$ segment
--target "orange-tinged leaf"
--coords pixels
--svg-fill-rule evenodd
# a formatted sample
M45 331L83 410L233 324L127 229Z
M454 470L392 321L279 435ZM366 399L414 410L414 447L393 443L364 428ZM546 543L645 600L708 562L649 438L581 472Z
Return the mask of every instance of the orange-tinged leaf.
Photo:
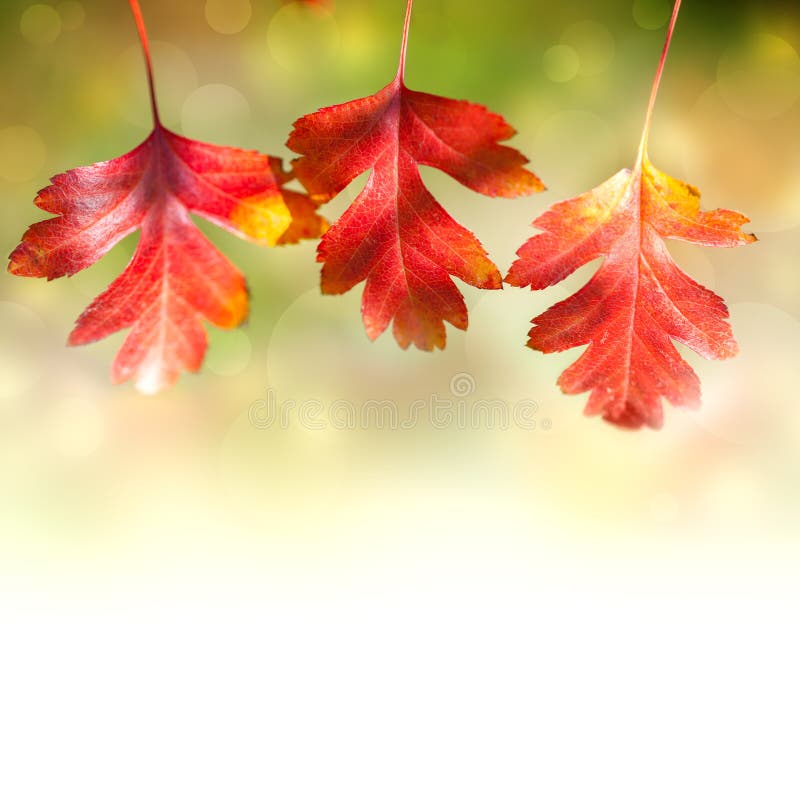
M672 340L679 341L708 359L724 359L736 354L737 346L728 322L728 311L722 299L687 276L672 259L663 240L676 239L712 247L732 247L755 241L755 236L741 231L748 218L730 210L701 211L699 190L665 174L652 165L647 155L647 141L655 100L679 8L677 1L651 95L636 167L621 171L593 191L554 205L532 223L543 231L521 247L506 280L511 285L541 289L559 282L579 267L600 256L605 259L593 278L577 293L534 318L528 346L547 353L588 345L583 355L559 377L559 385L567 394L590 392L586 413L602 415L607 421L629 428L660 427L663 420L662 397L677 406L697 407L700 402L700 381L676 349Z
M341 294L366 281L361 310L368 337L375 339L393 322L394 337L403 349L412 344L425 351L446 346L445 322L464 330L469 320L464 299L452 279L456 277L479 288L500 289L501 276L477 238L453 219L424 187L418 165L435 166L471 189L489 196L513 197L543 190L542 182L524 167L528 160L517 151L500 143L515 134L505 120L482 106L410 90L404 84L405 57L412 3L408 0L399 70L392 82L372 96L323 109L297 120L287 146L302 156L293 162L294 172L314 200L324 202L335 196L360 174L372 170L366 186L337 223L324 235L318 249L323 294Z
M81 314L69 338L70 345L89 344L127 327L131 329L111 368L114 382L134 379L139 389L150 394L172 384L182 372L199 370L208 344L203 320L223 328L237 327L248 315L248 294L243 276L199 231L189 216L195 213L240 236L268 246L320 235L325 226L311 200L282 187L292 176L280 170L280 162L260 153L202 143L178 135L164 128L158 117L148 45L138 1L130 0L144 50L155 129L141 145L121 157L59 174L37 196L36 205L55 216L32 225L10 257L9 270L14 274L52 279L72 275L92 265L123 238L138 230L141 236L128 268Z

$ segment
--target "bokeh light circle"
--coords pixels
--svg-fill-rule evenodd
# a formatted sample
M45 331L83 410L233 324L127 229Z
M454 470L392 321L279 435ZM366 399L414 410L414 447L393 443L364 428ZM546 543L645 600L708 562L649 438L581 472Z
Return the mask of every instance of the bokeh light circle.
M648 30L656 30L664 26L669 19L671 11L672 5L668 0L634 0L632 9L633 17L637 25L642 28Z
M567 82L576 77L580 69L581 63L577 51L571 46L564 44L557 44L547 49L544 53L542 58L544 71L548 78L554 82Z
M249 23L252 15L252 9L250 0L206 0L205 9L205 15L208 25L215 31L219 33L229 35L238 33L245 29Z
M744 42L733 45L722 56L718 65L717 75L720 94L732 110L748 119L765 120L777 117L788 111L800 96L800 57L790 43L780 37L766 33L759 33L751 36Z
M20 32L27 41L35 45L46 45L55 42L61 33L62 25L60 14L52 6L44 4L33 4L24 10L20 18Z

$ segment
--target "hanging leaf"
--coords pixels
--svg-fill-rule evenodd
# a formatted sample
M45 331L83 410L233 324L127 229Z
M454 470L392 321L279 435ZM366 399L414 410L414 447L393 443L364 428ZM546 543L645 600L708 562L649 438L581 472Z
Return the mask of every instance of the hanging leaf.
M317 237L327 228L311 199L282 187L292 176L282 171L279 160L256 152L202 143L175 134L160 124L149 47L138 1L130 0L145 56L154 127L145 142L117 159L71 170L54 178L36 197L36 206L57 216L32 224L11 256L9 269L13 274L51 279L75 274L95 263L121 240L137 230L141 233L133 258L123 273L83 312L69 338L70 345L91 343L127 327L131 329L112 366L113 382L134 379L139 390L151 394L173 383L183 371L199 370L208 344L203 319L224 329L238 326L248 314L248 293L243 275L198 231L189 214L199 215L244 238L268 246Z
M711 247L733 247L757 240L740 229L749 220L741 214L728 210L700 211L700 191L688 184L670 177L653 166L647 155L647 143L655 102L680 5L676 2L652 91L637 160L632 170L624 169L602 185L578 197L554 205L532 224L543 231L523 245L506 279L508 284L541 289L560 282L581 266L601 256L605 259L590 282L579 291L534 319L528 345L546 354L589 345L581 357L560 376L559 384L566 394L591 393L585 413L600 414L608 421L624 427L661 427L663 418L662 397L677 406L697 407L700 402L700 383L693 370L680 355L671 340L681 342L708 359L723 359L735 355L738 349L728 322L728 311L722 299L687 276L671 258L663 239L676 239Z
M337 223L325 234L318 249L323 294L341 294L366 281L361 311L368 336L374 340L393 322L394 337L403 349L412 343L420 349L444 348L446 340L444 321L465 330L469 320L464 300L452 277L483 289L501 289L502 277L477 238L452 218L425 188L419 173L419 165L435 166L471 189L489 196L514 197L543 190L543 183L524 167L528 160L515 149L499 144L516 133L503 119L482 106L410 90L405 86L404 75L412 2L408 0L399 67L392 82L372 96L323 109L297 120L287 145L302 156L293 162L294 172L316 202L329 201L359 175L371 169L367 185Z

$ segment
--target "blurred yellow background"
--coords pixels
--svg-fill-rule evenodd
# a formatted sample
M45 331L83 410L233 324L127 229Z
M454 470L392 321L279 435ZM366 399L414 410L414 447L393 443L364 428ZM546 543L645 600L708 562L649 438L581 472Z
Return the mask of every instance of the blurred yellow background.
M78 313L122 270L134 247L129 239L83 274L51 283L0 275L0 393L3 451L0 510L0 617L4 646L2 743L8 798L48 797L509 798L795 797L797 689L798 497L800 302L800 12L795 2L701 3L684 2L654 119L649 152L656 166L701 187L705 208L724 206L748 214L760 243L728 252L669 244L681 266L728 301L741 356L710 364L687 352L705 390L702 411L668 409L663 431L623 432L582 414L585 397L562 397L555 380L576 353L545 357L524 347L531 318L587 281L592 266L546 292L464 290L471 313L467 334L450 329L444 353L401 352L388 333L371 345L359 317L360 288L342 297L320 297L314 243L266 251L201 223L203 229L247 276L252 294L251 320L237 332L213 331L205 368L156 398L109 384L108 370L123 335L77 350L63 345ZM457 220L476 232L504 273L538 213L632 164L670 8L663 0L539 3L417 0L406 76L412 88L483 103L507 117L548 192L512 202L479 197L440 173L424 170L428 186ZM405 3L338 0L325 11L269 0L143 0L164 123L187 136L291 157L284 144L294 118L323 106L371 94L395 74ZM124 0L4 1L0 6L0 248L9 253L39 213L32 199L53 173L117 156L143 140L150 126L143 66L132 20ZM466 412L448 423L323 425L303 424L298 408L409 409L434 398ZM527 407L535 426L471 420L491 400L494 409ZM355 197L363 177L323 210L334 220ZM763 674L764 703L742 689ZM286 412L286 422L267 420L271 402ZM656 754L673 754L666 771Z
M452 519L452 524L545 531L550 535L730 532L786 531L797 509L794 488L800 427L797 414L800 282L796 262L800 208L800 156L796 145L800 108L800 14L788 4L731 4L723 18L690 1L682 12L658 105L650 149L656 165L701 187L706 207L729 207L749 214L759 244L729 252L672 245L679 264L728 300L742 355L728 363L707 363L688 353L704 384L704 408L698 413L668 409L665 430L628 435L581 415L585 398L561 397L554 380L576 354L546 357L524 348L529 319L585 281L592 266L544 294L512 289L483 294L466 287L472 322L466 335L451 329L445 353L400 352L388 334L370 345L358 319L360 289L344 297L320 297L313 243L266 251L203 225L248 277L252 291L252 320L238 332L213 331L205 370L155 399L109 384L106 372L123 335L79 350L62 346L77 314L120 272L133 249L130 239L80 276L51 283L2 275L0 386L4 405L3 548L106 551L119 537L167 534L190 527L194 537L254 529L293 548L305 536L318 548L332 547L330 536L410 524L390 510L400 496L425 519ZM530 231L530 221L551 203L587 189L632 161L670 7L661 1L550 4L544 10L511 1L488 4L428 0L415 8L408 68L410 86L488 104L520 131L514 140L550 188L542 195L510 202L479 197L430 169L428 184L455 217L478 234L503 272ZM191 137L292 157L283 144L293 119L318 107L371 93L388 81L395 69L404 4L339 0L330 12L269 1L143 3L155 55L157 85L166 124ZM144 138L150 124L141 56L126 2L33 4L3 3L0 189L3 195L2 246L10 253L28 224L43 215L31 205L35 192L57 171L117 156ZM408 429L308 430L294 414L288 425L253 426L248 411L271 392L278 403L395 401L401 411L436 394L452 400L451 381L462 373L471 377L467 402L534 400L539 424L535 431L478 424L416 425ZM334 220L363 184L363 178L324 210Z

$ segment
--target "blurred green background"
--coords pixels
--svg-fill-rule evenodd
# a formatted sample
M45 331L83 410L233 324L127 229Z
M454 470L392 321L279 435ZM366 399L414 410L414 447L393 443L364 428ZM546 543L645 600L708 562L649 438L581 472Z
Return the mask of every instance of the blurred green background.
M794 2L707 4L688 1L681 13L657 108L649 152L654 164L701 187L705 207L725 206L749 214L759 244L729 252L670 245L686 271L727 298L742 354L726 364L686 356L701 375L705 398L701 412L668 409L664 431L627 434L581 414L585 397L563 398L554 381L576 353L545 357L524 348L530 318L586 281L591 268L542 294L513 289L483 294L464 287L472 316L467 334L450 329L445 353L400 352L389 334L370 345L359 319L360 289L342 297L320 297L314 244L264 250L200 223L247 276L252 292L251 321L238 332L213 331L205 369L156 398L138 396L131 386L111 387L107 370L123 335L86 348L66 349L63 344L77 314L122 270L135 244L128 239L89 271L51 283L0 275L0 391L3 432L2 565L58 563L66 556L110 558L224 550L232 540L260 552L326 556L408 528L521 534L528 548L545 538L609 532L621 536L727 533L746 555L753 530L787 531L797 512L800 275L797 266L800 213L800 58L800 12ZM504 115L520 132L512 143L526 154L550 191L515 202L478 197L441 174L426 169L424 179L454 217L478 234L504 273L544 207L597 184L633 159L670 6L660 0L542 3L419 0L414 12L407 72L410 87L479 102ZM293 119L318 107L370 94L394 75L405 3L338 0L323 10L265 0L143 0L164 122L187 136L291 157L284 144ZM53 173L119 155L143 139L150 126L142 61L127 2L66 1L47 4L5 0L0 8L0 193L0 248L10 253L29 223L43 216L31 202ZM410 429L309 430L297 420L262 430L250 423L249 410L272 391L279 402L393 400L402 409L433 394L452 398L452 379L463 373L472 381L468 400L536 401L536 431L455 424L441 430L424 421ZM363 184L364 177L324 209L335 220Z

